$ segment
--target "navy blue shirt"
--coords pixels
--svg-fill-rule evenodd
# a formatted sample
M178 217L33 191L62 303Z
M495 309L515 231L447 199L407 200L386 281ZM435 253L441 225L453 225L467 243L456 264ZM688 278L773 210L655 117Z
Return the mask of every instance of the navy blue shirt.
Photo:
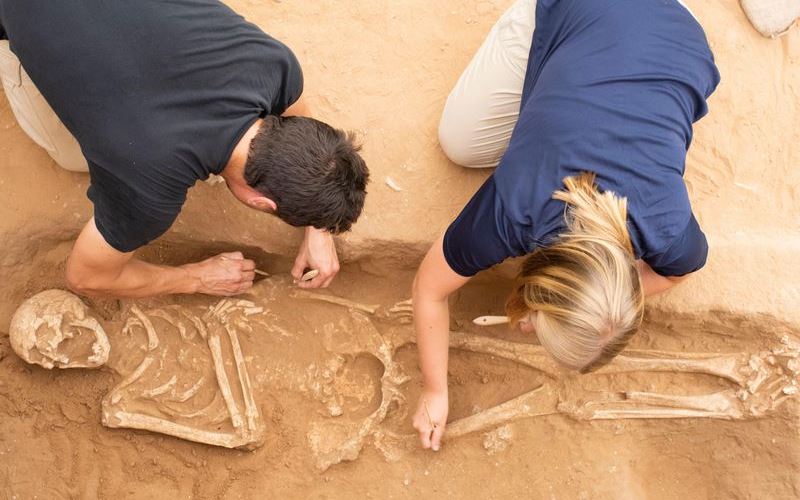
M7 37L16 55L54 111L78 141L90 167L91 185L87 194L94 204L95 223L106 241L117 250L127 252L146 244L166 231L178 215L192 184L224 169L235 146L255 120L268 114L279 115L302 94L303 76L297 59L285 45L269 36L217 0L0 0L0 36Z
M628 225L636 255L663 276L680 276L703 267L708 251L706 239L693 215L683 177L686 154L692 138L692 124L707 113L706 101L719 83L719 75L701 25L675 0L538 0L533 41L524 84L519 118L507 150L497 168L448 229L444 241L444 255L450 267L461 276L471 276L510 257L524 255L549 244L566 228L564 203L552 199L554 191L563 188L563 178L585 171L596 172L598 187L628 198Z

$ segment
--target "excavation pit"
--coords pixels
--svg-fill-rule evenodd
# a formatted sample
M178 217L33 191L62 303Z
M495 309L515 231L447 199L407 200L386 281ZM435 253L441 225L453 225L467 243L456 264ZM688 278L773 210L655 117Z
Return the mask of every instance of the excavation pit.
M174 297L134 301L84 301L108 335L112 352L104 369L72 372L31 367L11 353L7 339L3 337L1 409L16 418L7 419L17 439L4 441L10 454L40 443L49 443L55 480L65 488L79 488L74 479L82 474L58 465L58 450L87 450L111 460L134 460L137 467L116 472L103 465L93 466L99 477L117 481L143 470L170 481L162 463L196 464L186 470L198 482L208 470L233 464L251 472L244 481L254 486L319 477L358 483L368 492L367 478L392 477L405 470L423 484L452 466L480 478L502 468L504 474L530 474L531 467L564 482L564 488L587 488L617 496L621 474L638 477L623 494L658 492L702 494L709 485L695 481L699 473L715 484L715 491L735 497L759 483L772 498L793 494L798 486L794 471L800 464L798 377L800 340L792 327L769 317L743 317L713 312L698 316L649 312L642 330L619 359L595 374L576 375L552 363L533 338L504 326L478 327L470 322L475 316L500 313L510 282L497 273L477 279L452 299L450 384L451 414L444 450L434 455L420 449L409 421L421 387L407 299L416 262L364 260L347 263L331 290L299 294L288 273L290 259L241 249L272 275L256 283L251 294L228 301L209 297ZM149 249L147 258L173 263L214 254L220 247L166 242ZM664 483L643 480L667 468L687 481ZM28 294L35 284L23 281L8 287L14 297ZM220 388L220 372L226 380L228 396ZM242 362L251 388L242 383Z

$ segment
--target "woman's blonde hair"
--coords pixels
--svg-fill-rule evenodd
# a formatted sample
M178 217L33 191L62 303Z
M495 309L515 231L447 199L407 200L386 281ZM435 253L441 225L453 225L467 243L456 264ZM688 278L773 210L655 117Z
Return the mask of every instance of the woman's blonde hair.
M595 183L595 173L585 173L564 179L565 189L554 192L553 198L565 202L567 229L554 244L538 249L526 259L519 274L515 288L506 305L507 313L514 324L536 311L534 327L541 344L561 363L585 373L605 364L620 352L641 324L644 306L644 296L630 237L626 224L627 200L609 191L600 193Z

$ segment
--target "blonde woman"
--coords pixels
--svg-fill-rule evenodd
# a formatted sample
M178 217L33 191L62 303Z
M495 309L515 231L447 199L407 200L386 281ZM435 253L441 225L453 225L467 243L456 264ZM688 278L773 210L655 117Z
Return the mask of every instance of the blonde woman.
M513 324L536 334L541 344L562 364L585 373L611 360L640 326L645 296L666 290L705 264L708 244L692 212L683 178L685 158L692 136L692 124L707 113L706 101L719 83L719 75L701 25L678 0L518 0L499 20L451 92L441 119L439 135L442 148L453 161L467 167L498 167L426 255L413 285L414 311L424 388L413 421L424 448L439 449L448 416L448 297L472 276L512 256L528 255L506 308Z

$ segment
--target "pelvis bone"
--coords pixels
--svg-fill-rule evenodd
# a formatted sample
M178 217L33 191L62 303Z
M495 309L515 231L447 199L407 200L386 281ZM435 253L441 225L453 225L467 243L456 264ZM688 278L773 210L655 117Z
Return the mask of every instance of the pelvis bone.
M596 373L607 374L646 372L701 374L716 377L727 382L731 387L725 390L704 394L663 394L636 390L599 393L584 390L575 383L575 378L563 377L564 372L540 346L451 331L450 344L452 348L491 355L531 367L547 375L547 381L536 389L491 408L447 424L446 436L450 439L479 431L487 431L519 419L556 414L562 414L577 420L692 418L740 419L761 417L774 411L800 391L800 341L784 336L779 346L765 352L718 354L670 352L650 350L629 350ZM391 404L405 402L399 387L408 379L394 359L396 349L415 342L411 328L396 330L394 336L382 336L365 316L353 312L362 309L350 303L343 305L349 309L355 325L347 342L328 344L333 353L369 354L380 360L385 368L381 406L361 423L341 424L331 419L315 424L308 435L320 471L342 461L355 459L368 439L390 460L399 459L406 452L418 446L416 434L398 434L382 425ZM411 304L407 300L387 310L383 317L403 323ZM310 293L304 298L315 299Z

